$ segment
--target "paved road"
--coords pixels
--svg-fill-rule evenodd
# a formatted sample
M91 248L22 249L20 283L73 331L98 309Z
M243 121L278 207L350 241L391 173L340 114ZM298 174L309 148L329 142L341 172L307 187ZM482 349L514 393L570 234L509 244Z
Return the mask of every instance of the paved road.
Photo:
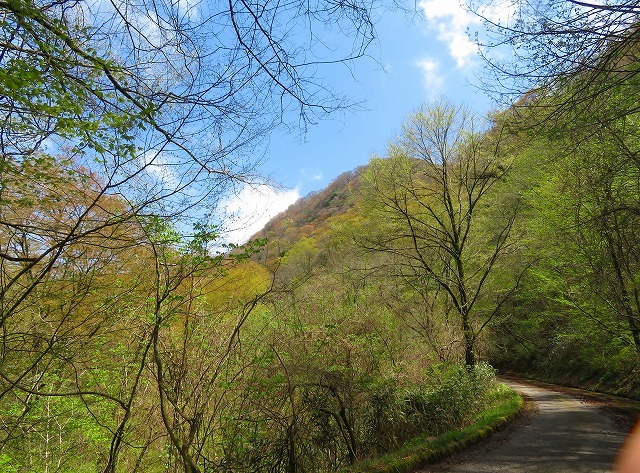
M626 435L610 421L598 408L567 395L546 389L512 382L507 382L515 389L529 396L534 403L534 411L517 422L516 426L496 435L489 442L439 465L421 471L425 472L471 473L482 472L547 472L551 473L578 472L610 472L617 452Z

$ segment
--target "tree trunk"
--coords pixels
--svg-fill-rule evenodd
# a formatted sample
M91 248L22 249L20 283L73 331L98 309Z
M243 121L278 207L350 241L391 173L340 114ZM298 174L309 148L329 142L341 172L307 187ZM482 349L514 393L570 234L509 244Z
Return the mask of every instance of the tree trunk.
M474 339L473 332L471 326L469 322L469 317L467 313L462 314L463 330L465 346L465 365L468 367L473 367L476 363L474 351Z

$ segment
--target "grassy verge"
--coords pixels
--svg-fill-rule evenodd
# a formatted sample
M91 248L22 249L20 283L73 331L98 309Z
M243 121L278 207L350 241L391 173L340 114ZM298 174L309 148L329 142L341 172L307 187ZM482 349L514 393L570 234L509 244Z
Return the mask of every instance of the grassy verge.
M429 464L447 457L487 437L514 419L522 409L523 403L522 397L506 385L500 385L496 393L494 405L480 414L474 424L464 429L449 432L437 437L420 436L406 443L399 449L383 456L359 462L343 470L346 473L374 472L379 473L408 473Z

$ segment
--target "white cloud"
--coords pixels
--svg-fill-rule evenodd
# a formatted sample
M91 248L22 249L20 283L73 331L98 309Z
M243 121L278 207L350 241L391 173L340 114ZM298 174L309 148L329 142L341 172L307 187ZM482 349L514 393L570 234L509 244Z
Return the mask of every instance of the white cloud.
M179 13L184 17L192 21L198 20L200 17L200 2L197 0L178 0L174 3Z
M272 217L285 210L300 197L299 189L285 190L278 190L266 184L253 185L245 184L241 190L226 200L222 206L227 216L224 228L224 240L231 243L240 244L246 242L250 237L263 228Z
M495 3L490 3L479 9L479 14L496 24L506 26L510 25L518 12L519 8L518 2L515 0L503 0Z
M444 78L440 72L440 67L439 63L428 58L417 61L416 65L422 72L423 83L430 99L432 99L440 95L444 84Z
M322 179L323 177L323 173L319 171L315 172L309 172L305 169L300 169L300 174L304 179L312 181L318 181Z
M175 188L178 184L179 180L170 163L166 156L155 150L147 150L142 157L142 164L146 172L157 180L159 184L163 185L165 187Z
M466 10L460 1L456 0L421 0L418 4L423 11L430 26L438 31L438 39L448 45L449 53L456 62L458 67L463 67L469 65L472 59L476 54L478 49L474 42L470 40L467 34L467 30L473 25L479 25L481 22L480 18Z

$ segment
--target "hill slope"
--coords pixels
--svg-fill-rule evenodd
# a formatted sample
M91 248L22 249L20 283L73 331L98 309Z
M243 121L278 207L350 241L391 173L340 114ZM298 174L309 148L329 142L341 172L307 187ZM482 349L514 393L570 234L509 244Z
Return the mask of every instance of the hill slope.
M300 199L283 212L271 219L260 232L254 235L251 239L264 238L268 239L267 251L263 255L275 255L283 253L298 240L320 231L326 224L327 219L344 213L353 208L359 200L359 191L361 187L361 176L367 166L361 166L353 170L345 172L340 175L325 188L317 192L313 192Z

